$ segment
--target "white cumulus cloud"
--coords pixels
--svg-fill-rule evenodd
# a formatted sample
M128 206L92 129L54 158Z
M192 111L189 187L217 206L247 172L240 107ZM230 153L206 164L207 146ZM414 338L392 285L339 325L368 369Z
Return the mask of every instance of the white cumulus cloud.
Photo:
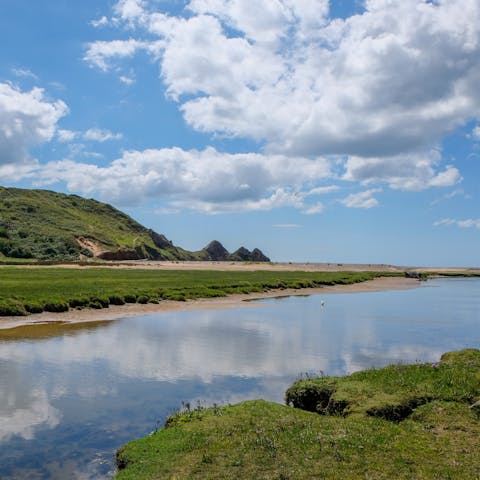
M142 17L144 13L145 1L141 0L119 0L114 7L115 14L121 19L125 21L131 22L138 19Z
M141 50L151 53L160 66L161 79L169 96L176 101L187 123L199 131L258 140L264 147L264 152L308 158L330 155L346 157L344 179L368 184L384 183L395 189L412 190L453 185L461 180L460 172L453 166L443 167L436 146L443 136L478 116L480 109L480 63L477 58L480 47L480 3L476 0L456 0L432 2L423 0L368 0L362 13L343 19L330 19L328 0L259 0L253 7L248 0L189 0L183 14L170 15L160 10L161 4L146 0L119 0L113 8L113 23L129 31L131 39L91 42L84 60L105 71L121 60Z
M122 157L104 167L67 160L47 163L39 172L38 177L41 184L49 184L61 181L66 182L69 189L86 195L97 194L109 201L122 204L137 203L149 198L159 198L168 200L172 208L192 209L209 213L219 213L235 211L264 210L285 206L304 210L311 207L306 199L310 190L332 174L329 161L323 158L309 159L278 155L248 154L224 154L210 147L201 151L176 148L124 152Z
M437 150L433 149L426 152L409 153L397 155L392 157L367 157L353 156L349 157L345 165L344 180L358 181L366 184L377 183L387 183L392 189L411 190L420 190L431 187L451 186L461 181L461 175L457 168L447 165L444 170L439 172L438 168L441 163L441 153Z
M10 83L0 83L0 178L20 178L26 175L37 166L36 160L32 159L28 153L30 148L49 141L53 138L57 127L57 123L61 117L67 114L68 109L65 103L60 100L55 101L47 99L42 89L36 88L25 92Z
M116 6L123 21L143 20L137 27L163 39L163 53L160 59L163 79L169 91L177 97L188 95L181 107L188 122L198 129L264 139L273 148L287 148L298 153L332 153L374 156L389 155L428 144L467 119L480 104L475 82L480 70L476 57L480 28L475 26L475 19L480 19L479 2L459 0L438 4L415 0L388 2L368 2L366 13L341 20L326 22L327 2L294 2L283 0L257 2L255 11L246 0L193 0L187 5L193 15L189 17L174 17L147 9L147 2L123 1ZM103 56L132 55L136 47L145 43L132 39L126 41L98 42L91 44L89 52L95 56L101 50ZM302 28L302 19L320 18L315 30ZM321 14L313 17L309 13L312 8ZM228 34L230 28L240 33Z

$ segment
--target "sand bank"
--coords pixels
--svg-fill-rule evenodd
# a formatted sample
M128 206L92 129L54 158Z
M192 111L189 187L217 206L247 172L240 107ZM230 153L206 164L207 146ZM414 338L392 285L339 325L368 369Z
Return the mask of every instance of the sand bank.
M172 301L163 301L158 304L128 304L120 306L113 305L105 309L96 310L92 309L76 310L59 313L44 312L39 314L34 314L24 317L0 317L0 330L11 329L31 325L39 325L51 323L65 323L69 324L91 322L108 321L152 313L179 310L200 310L236 308L252 306L251 300L289 296L300 296L316 294L348 293L390 290L400 290L416 288L422 285L418 280L401 277L381 277L376 279L350 285L338 285L315 288L275 290L262 293L232 295L225 297L189 300L184 302Z
M166 261L132 260L109 262L95 261L90 263L76 264L36 265L35 264L15 265L21 268L78 268L82 269L95 268L120 268L154 270L203 270L226 271L295 271L318 272L338 272L342 271L357 272L394 272L401 273L407 271L446 273L467 274L471 273L480 274L480 268L452 267L434 267L400 266L385 264L362 264L340 263L310 263L274 262L263 263L245 262L205 261Z

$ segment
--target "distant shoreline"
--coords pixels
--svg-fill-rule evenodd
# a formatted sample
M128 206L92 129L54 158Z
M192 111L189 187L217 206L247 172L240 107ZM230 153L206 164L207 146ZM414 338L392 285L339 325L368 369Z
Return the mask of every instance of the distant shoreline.
M385 264L349 263L303 262L299 263L293 262L253 262L207 261L162 261L140 260L126 260L122 261L94 261L78 263L42 264L34 264L24 263L14 264L0 263L0 267L41 268L125 268L152 270L203 270L226 271L294 271L317 272L340 272L344 271L355 272L395 272L402 273L408 271L415 271L429 273L435 272L441 274L475 274L480 275L480 267L438 267L404 266Z
M108 308L98 310L94 309L74 310L58 313L45 312L38 314L32 314L25 317L0 317L0 330L8 330L25 326L43 325L51 323L62 324L88 323L90 322L109 321L161 312L187 310L210 310L238 308L252 306L251 300L292 296L301 296L317 294L335 294L369 292L391 290L403 290L421 287L421 282L413 278L397 277L380 277L373 280L347 285L338 285L313 288L275 290L263 293L235 294L224 297L195 299L182 302L168 300L162 301L158 304L140 304L112 305ZM201 262L205 263L220 263L218 262ZM253 266L258 267L259 263Z

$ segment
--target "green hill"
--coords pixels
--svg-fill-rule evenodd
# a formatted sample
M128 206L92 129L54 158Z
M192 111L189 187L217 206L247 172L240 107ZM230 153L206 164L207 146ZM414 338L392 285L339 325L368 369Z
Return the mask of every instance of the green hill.
M139 259L162 260L237 260L268 261L268 257L259 256L256 248L246 259L234 254L222 254L222 258L216 258L214 248L211 253L208 248L195 252L190 252L176 246L164 236L146 228L124 213L107 204L91 199L86 199L76 195L69 195L43 190L32 190L0 187L0 258L64 261L74 261L93 257L105 260L134 260ZM219 242L212 242L209 246L214 244L223 248Z

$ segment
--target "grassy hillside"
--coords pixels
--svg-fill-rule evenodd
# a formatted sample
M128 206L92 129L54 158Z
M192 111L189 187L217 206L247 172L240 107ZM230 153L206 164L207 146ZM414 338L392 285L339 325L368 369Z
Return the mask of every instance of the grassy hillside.
M0 252L4 257L32 259L78 260L82 256L108 259L125 258L144 258L177 260L184 259L193 259L192 254L172 245L165 237L145 228L127 215L107 204L73 195L68 195L42 190L29 190L0 187Z
M234 406L188 409L173 415L167 422L167 427L145 438L131 442L117 453L118 480L189 479L253 479L258 480L355 479L452 479L475 480L480 476L480 450L478 446L480 431L480 406L472 406L480 397L480 350L467 350L445 354L437 364L398 365L379 370L370 370L342 378L317 380L318 386L338 393L338 398L352 406L348 411L327 412L322 405L316 413L259 400L246 402ZM423 400L399 418L391 418L381 413L389 409L393 410L406 399L418 398ZM301 398L308 404L309 383L299 382L289 392L286 399Z
M141 259L164 260L204 260L269 261L258 248L251 252L242 247L233 254L228 253L219 242L214 241L198 252L190 252L174 245L164 236L146 228L124 213L107 204L75 195L69 195L43 190L32 190L0 187L0 260L13 259L19 260L76 261L84 258L95 257L105 260L130 260Z

